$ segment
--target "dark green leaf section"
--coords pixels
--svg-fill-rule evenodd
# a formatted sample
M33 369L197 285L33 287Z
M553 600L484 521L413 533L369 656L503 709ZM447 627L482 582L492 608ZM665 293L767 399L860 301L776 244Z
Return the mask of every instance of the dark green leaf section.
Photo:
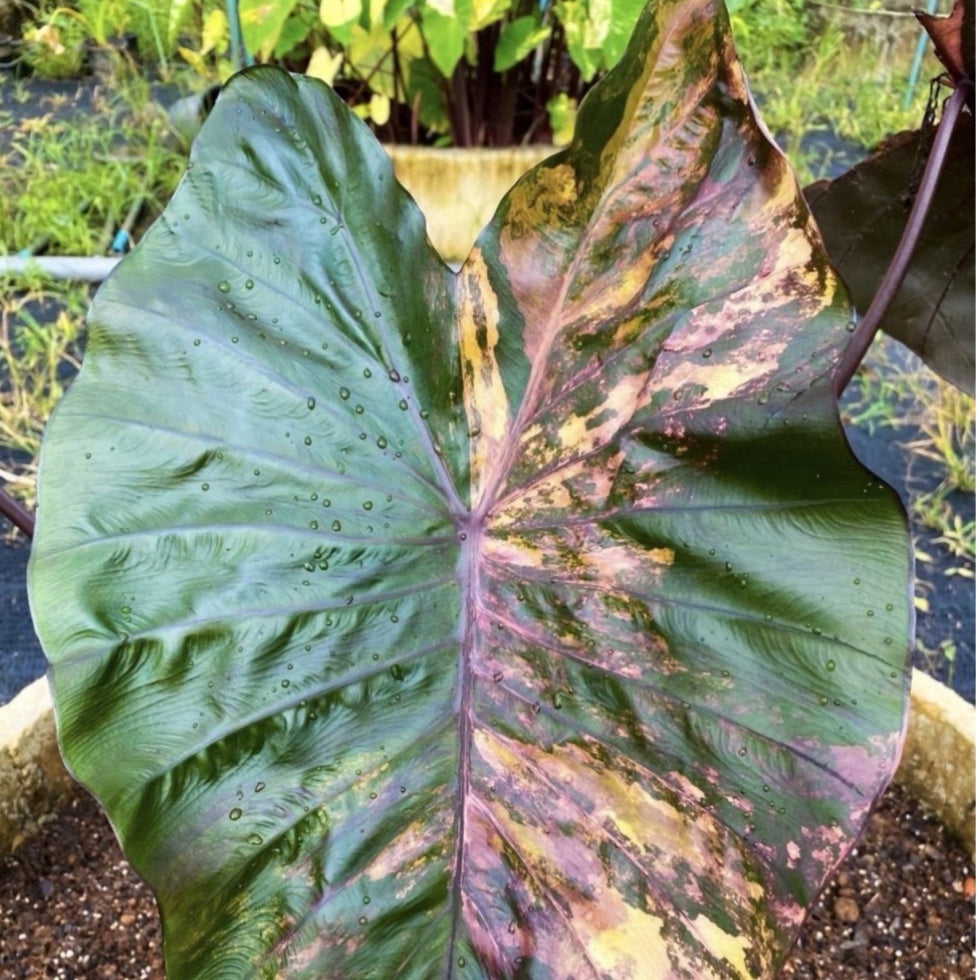
M791 174L756 122L731 47L723 3L675 0L646 8L621 65L591 92L573 146L532 171L511 191L458 276L448 271L425 241L422 219L364 129L321 84L255 68L230 82L198 139L189 173L161 220L97 295L85 369L51 423L42 461L41 510L31 573L32 609L50 661L62 744L72 770L103 799L136 867L154 886L163 911L168 968L173 977L717 977L770 975L789 946L809 901L846 851L896 764L905 711L909 552L896 499L856 464L842 439L828 377L848 336L850 308Z
M382 149L322 85L261 68L238 77L221 97L192 156L189 172L163 218L101 291L92 309L89 352L81 378L51 424L32 580L33 609L49 656L63 744L71 769L105 801L135 866L153 883L164 911L168 960L174 977L242 976L294 931L297 944L359 934L370 951L348 960L354 975L395 974L399 958L416 952L413 930L431 922L433 957L443 943L456 751L454 724L458 541L454 525L468 481L458 362L452 342L451 275L425 241L422 216L394 180ZM413 914L402 908L389 878L411 878Z
M975 260L976 231L975 224L975 120L965 112L958 121L947 159L910 268L882 323L883 329L910 348L943 377L972 394L975 389ZM832 182L820 181L807 189L807 197L832 260L846 282L859 311L863 313L875 295L905 227L916 180L928 152L931 139L918 131L896 135L865 161Z

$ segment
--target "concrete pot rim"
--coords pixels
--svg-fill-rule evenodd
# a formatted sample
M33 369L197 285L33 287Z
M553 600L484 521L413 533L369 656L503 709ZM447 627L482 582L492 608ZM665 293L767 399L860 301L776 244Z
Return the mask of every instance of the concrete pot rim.
M918 670L913 670L908 729L903 754L895 779L939 817L975 861L976 731L976 708L947 687ZM57 745L53 710L46 676L25 687L12 701L0 708L0 852L14 849L55 812L63 799L71 792L75 782L65 771Z

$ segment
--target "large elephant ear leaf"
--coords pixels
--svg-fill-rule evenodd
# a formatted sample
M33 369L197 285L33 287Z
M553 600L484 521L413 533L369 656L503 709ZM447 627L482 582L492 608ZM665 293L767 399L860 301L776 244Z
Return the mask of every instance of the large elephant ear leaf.
M761 976L772 973L788 950L808 905L855 838L896 765L905 710L909 545L896 499L854 462L841 435L828 376L848 336L850 309L790 172L757 123L736 63L721 1L673 0L646 9L623 59L584 102L575 141L514 186L458 275L448 271L425 240L423 220L365 129L322 84L259 67L230 81L195 145L191 168L162 218L95 298L85 369L51 422L42 457L40 517L30 575L33 614L49 657L62 749L74 773L102 799L135 867L153 886L161 907L171 977Z
M975 119L963 112L956 122L948 154L908 272L882 320L882 328L921 357L936 372L969 394L975 394L976 298L975 244L976 183ZM925 131L904 132L892 137L865 160L833 181L818 181L805 191L832 261L843 278L860 313L866 311L881 284L908 221L917 172L934 137L935 127Z

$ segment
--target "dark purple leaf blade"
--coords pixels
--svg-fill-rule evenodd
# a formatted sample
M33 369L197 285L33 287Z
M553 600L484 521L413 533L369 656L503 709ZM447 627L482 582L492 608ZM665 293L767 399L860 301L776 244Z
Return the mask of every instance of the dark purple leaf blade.
M948 155L910 267L882 322L882 329L920 356L932 369L969 394L975 391L976 282L975 175L975 120L964 112L957 121ZM918 160L925 160L921 132L905 132L891 138L866 160L833 181L819 181L805 190L830 255L861 313L867 309L879 288L909 217L911 185Z

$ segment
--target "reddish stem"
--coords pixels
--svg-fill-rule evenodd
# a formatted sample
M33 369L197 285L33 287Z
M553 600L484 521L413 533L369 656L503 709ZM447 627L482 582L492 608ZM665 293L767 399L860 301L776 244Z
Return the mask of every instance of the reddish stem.
M34 516L23 505L0 488L0 514L8 520L28 538L33 538L35 523Z
M973 83L964 78L957 84L944 109L912 208L896 250L875 295L859 323L834 372L835 394L840 397L865 355L878 329L884 314L897 293L906 274L933 198L948 151L954 127L966 100L967 90Z

